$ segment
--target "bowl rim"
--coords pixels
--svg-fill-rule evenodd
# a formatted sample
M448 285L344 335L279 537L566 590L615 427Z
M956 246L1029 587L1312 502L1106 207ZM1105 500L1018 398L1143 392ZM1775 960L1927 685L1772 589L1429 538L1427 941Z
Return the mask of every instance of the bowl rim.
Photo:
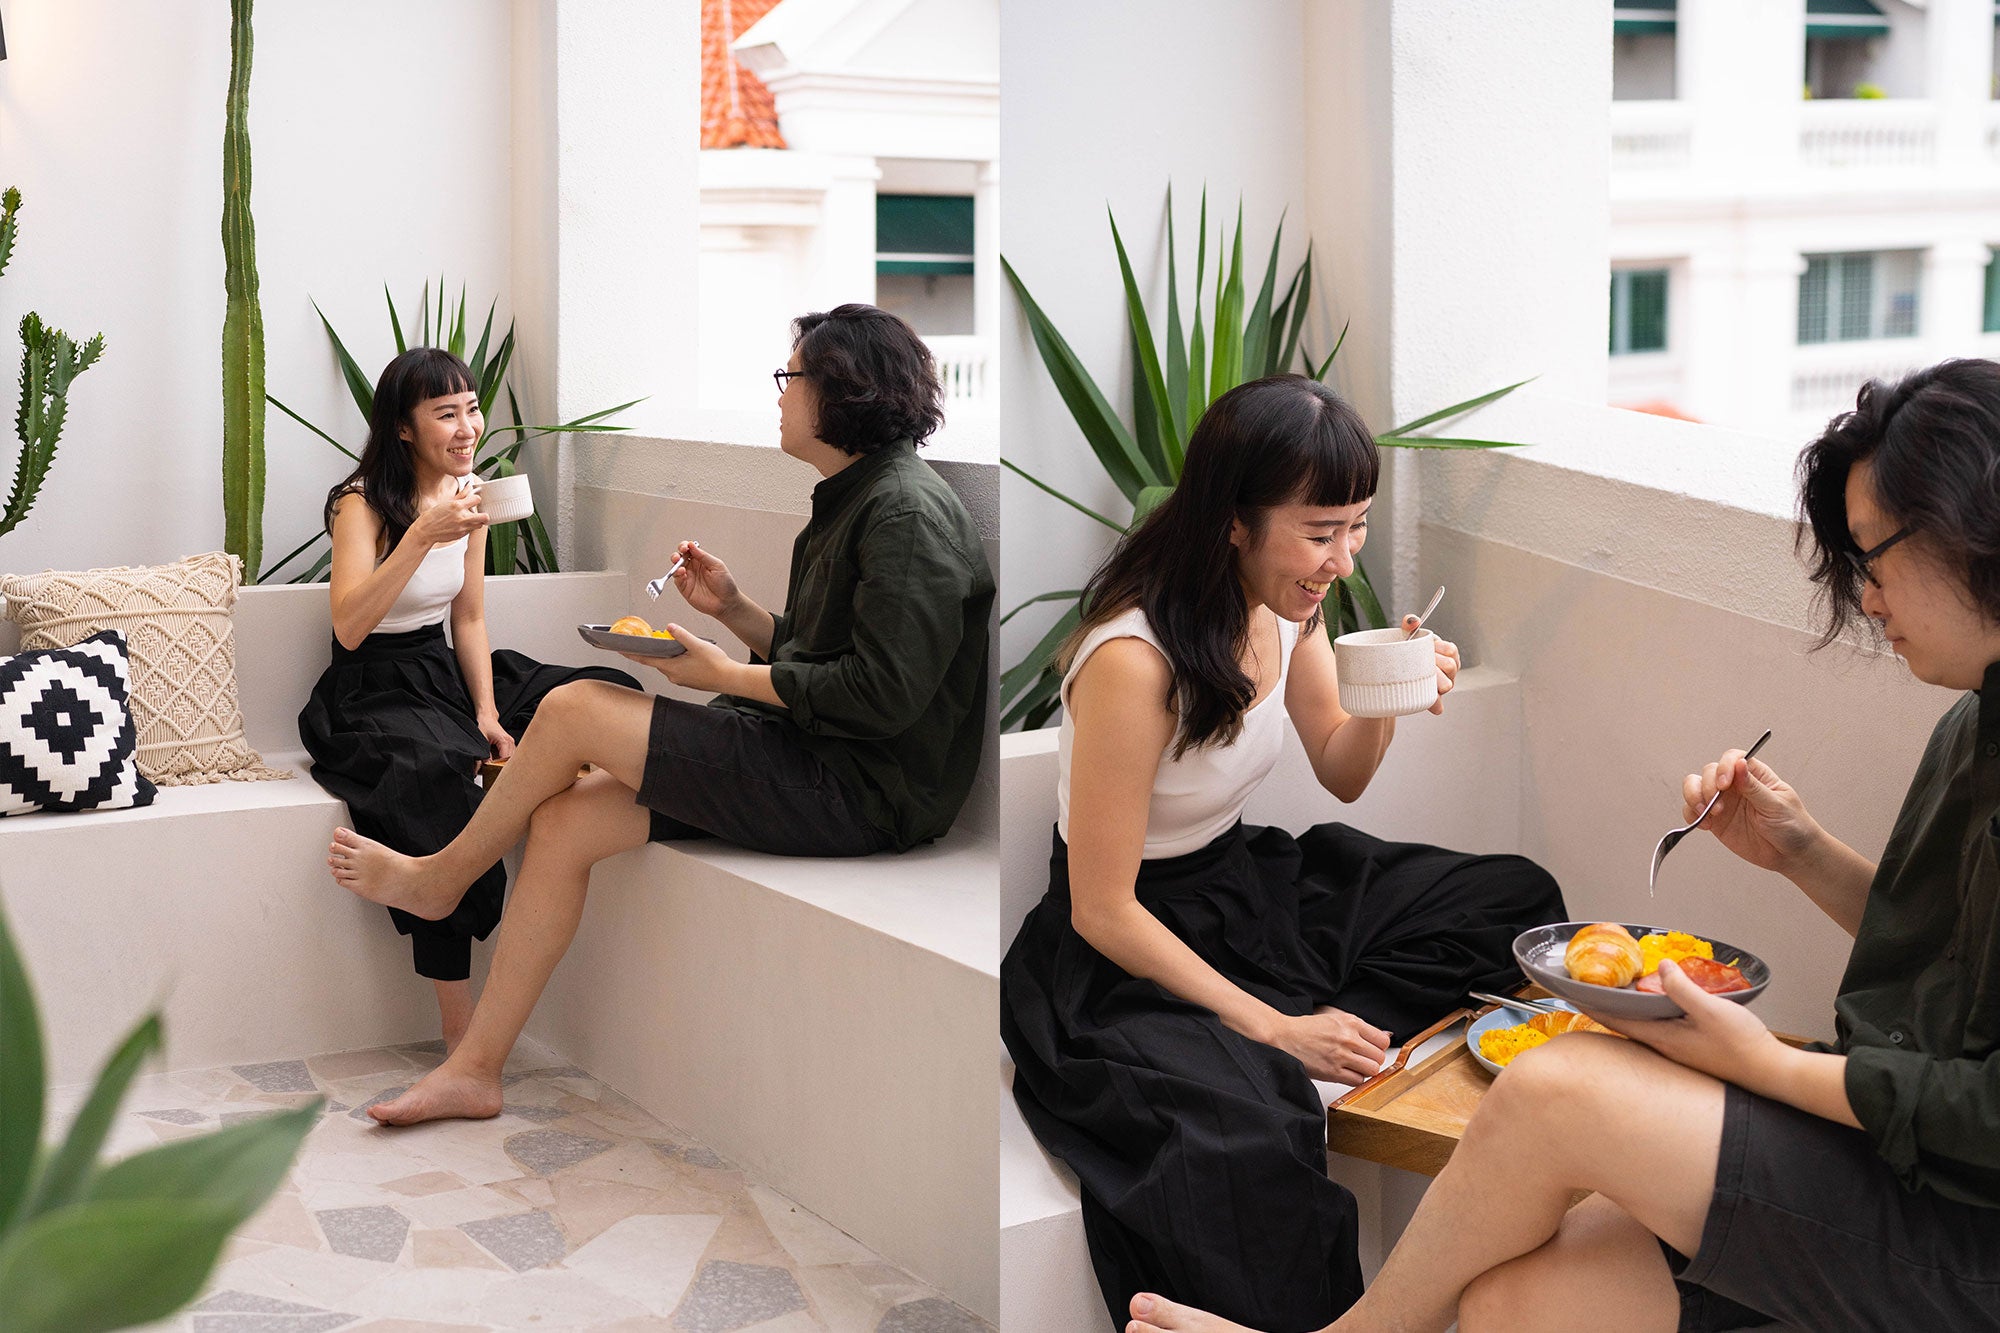
M1548 945L1564 944L1584 927L1605 922L1605 917L1591 920L1547 923L1519 932L1510 950L1523 973L1532 979L1540 980L1543 975L1553 976L1567 986L1587 987L1590 991L1626 996L1655 994L1636 991L1633 986L1613 987L1582 981L1568 975L1566 968L1532 962L1526 946L1530 937L1571 927L1567 934L1549 936ZM1710 943L1718 952L1728 951L1739 957L1737 965L1752 983L1742 990L1721 993L1722 997L1744 1002L1756 997L1769 985L1773 974L1769 963L1756 953L1730 942L1701 932L1680 931ZM1637 938L1642 934L1669 932L1677 928L1617 921ZM1741 965L1744 959L1763 971L1762 979L1752 979ZM1536 952L1546 955L1550 949L1546 947Z

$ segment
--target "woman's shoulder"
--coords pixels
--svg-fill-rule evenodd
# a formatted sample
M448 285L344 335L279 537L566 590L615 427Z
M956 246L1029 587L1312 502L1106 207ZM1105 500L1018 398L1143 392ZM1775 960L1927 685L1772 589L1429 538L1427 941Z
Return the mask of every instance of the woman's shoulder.
M379 525L382 520L381 513L368 501L361 482L355 481L342 488L333 496L330 507L332 517L336 520L351 516L364 517Z

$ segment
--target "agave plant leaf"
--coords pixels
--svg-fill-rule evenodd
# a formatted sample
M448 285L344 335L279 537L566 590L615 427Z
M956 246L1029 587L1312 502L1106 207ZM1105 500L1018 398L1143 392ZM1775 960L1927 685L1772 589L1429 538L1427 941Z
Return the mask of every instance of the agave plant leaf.
M531 569L531 572L557 572L559 568L556 548L545 528L539 512L531 513L524 521L534 549L538 551L542 569Z
M267 566L258 579L259 583L273 581L277 574L295 559L304 553L315 544L326 537L325 532L316 532L278 561ZM289 580L295 582L299 580Z
M1131 500L1146 483L1144 460L1123 422L1118 418L1077 356L1031 296L1020 277L1003 257L1002 270L1022 305L1030 330L1052 380L1096 456L1121 492Z
M1376 626L1387 625L1387 619L1362 562L1356 558L1354 574L1340 581L1344 596L1351 598L1358 612L1365 617L1365 624Z
M1172 198L1172 188L1169 184L1166 197L1168 304L1166 379L1170 418L1167 434L1168 476L1178 477L1189 425L1188 414L1188 389L1189 359L1180 309L1177 278L1178 256Z
M71 1207L43 1217L13 1232L0 1247L0 1309L7 1311L7 1333L94 1333L156 1322L195 1298L239 1218L227 1209L172 1200L145 1200Z
M265 400L311 431L350 459L358 461L358 456L332 436L306 419L297 412L267 392Z
M1310 298L1312 250L1310 242L1305 256L1295 275L1285 301L1273 318L1274 337L1281 326L1285 326L1279 354L1272 366L1272 373L1285 373L1294 362L1297 356L1302 328Z
M1537 377L1528 378L1428 414L1387 431L1385 435L1401 439L1426 426L1456 416L1492 402L1522 387Z
M330 549L321 555L313 565L301 575L288 581L293 584L302 584L318 582L329 569L332 553Z
M475 381L479 388L482 405L487 401L485 390L485 372L487 352L497 309L497 296L490 305L478 343L468 364L473 373ZM482 406L482 415L486 409Z
M1465 438L1417 436L1385 436L1377 436L1375 442L1380 446L1403 448L1451 450L1485 449L1519 447L1520 442Z
M1243 382L1243 210L1240 202L1229 258L1218 266L1209 402Z
M1158 434L1160 424L1171 420L1172 410L1167 393L1166 381L1143 300L1115 218L1107 209L1126 299L1128 323L1138 372L1135 377L1143 382L1152 431L1142 427L1134 432L1142 454L1150 467L1141 470L1145 484L1156 485L1170 479L1165 451ZM1135 404L1140 400L1135 386Z
M67 1205L81 1196L123 1097L143 1061L162 1046L162 1026L157 1013L142 1019L108 1059L83 1107L77 1113L62 1144L42 1170L33 1199L23 1217L30 1218Z
M486 572L490 574L508 574L514 572L518 561L520 524L517 520L489 526L486 536ZM514 466L506 457L492 459L491 474L495 479L517 474Z
M1042 727L1060 706L1061 675L1051 668L1045 670L1006 712L1001 720L1002 730L1015 728L1034 729Z
M1171 484L1147 487L1135 502L1133 519L1128 528L1135 527L1172 494L1175 488Z
M480 402L482 415L491 415L493 403L499 387L506 383L506 378L516 346L515 328L511 323L492 359L485 367L486 378L480 386ZM514 407L515 423L521 421L517 403ZM509 393L512 402L512 391L510 386Z
M1207 359L1201 303L1206 274L1207 210L1205 186L1201 198L1198 229L1197 262L1194 283L1194 312L1189 350L1189 375L1185 420L1188 433L1207 406ZM1183 460L1177 458L1174 471L1177 480ZM1183 445L1188 435L1183 434L1180 438Z
M1030 597L1000 617L999 624L1004 625L1015 615L1030 606L1043 602L1073 600L1082 596L1083 589L1069 589L1049 592Z
M1276 277L1283 230L1283 217L1282 213L1274 235L1265 273L1257 295L1252 303L1244 333L1241 379L1245 382L1272 374L1270 359L1276 350L1271 328Z
M450 332L447 350L455 357L463 359L467 340L466 314L467 309L465 284L462 283L460 299Z
M1168 427L1161 420L1147 383L1137 331L1128 326L1127 337L1129 347L1132 413L1132 435L1151 467L1159 471L1165 471L1164 434Z
M0 913L0 1235L4 1235L33 1187L43 1117L46 1075L37 1003L4 915Z
M1013 667L1004 672L1001 681L1001 693L1003 705L1011 703L1015 695L1024 688L1047 666L1062 643L1078 626L1081 620L1081 606L1071 606L1050 628L1029 654Z
M313 307L319 316L331 342L344 380L356 406L365 421L372 417L373 397L373 385L350 353L324 313L314 300Z
M401 325L400 318L388 286L385 281L383 290L391 325L394 342L399 356L408 350Z
M447 295L444 278L441 273L436 288L436 316L434 328L437 339L442 340L449 338L449 330L447 318Z
M1042 481L1010 461L1002 458L1001 465L1043 491L1116 532L1124 533L1125 526L1082 504L1047 483Z

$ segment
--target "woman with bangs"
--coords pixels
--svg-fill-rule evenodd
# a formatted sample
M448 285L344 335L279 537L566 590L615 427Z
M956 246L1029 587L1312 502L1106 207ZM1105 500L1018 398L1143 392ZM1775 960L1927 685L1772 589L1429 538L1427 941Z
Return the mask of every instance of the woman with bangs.
M1394 738L1396 720L1353 718L1338 706L1336 657L1323 626L1324 602L1361 550L1380 465L1371 432L1338 394L1306 376L1280 376L1240 386L1215 401L1193 431L1180 484L1090 579L1083 624L1064 648L1058 807L1049 892L1026 920L1003 965L1002 1033L1016 1062L1015 1097L1038 1139L1078 1173L1092 1259L1114 1328L1138 1292L1161 1292L1265 1330L1320 1328L1361 1295L1354 1196L1326 1177L1324 1108L1311 1080L1356 1083L1377 1072L1389 1047L1432 1023L1473 989L1519 979L1509 948L1519 931L1564 917L1558 886L1530 861L1385 842L1338 823L1293 834L1241 823L1243 806L1277 761L1290 721L1322 786L1345 803L1362 795ZM1438 713L1460 667L1455 645L1437 642Z
M392 359L376 384L368 439L355 470L329 492L324 519L331 538L332 659L299 716L300 733L319 785L346 801L354 824L385 844L416 854L436 851L464 828L481 799L475 768L488 757L507 759L544 696L560 685L584 678L637 687L634 677L614 669L546 666L511 650L490 651L482 601L487 521L471 481L484 424L473 375L461 360L445 350L418 346ZM411 938L415 971L434 984L447 1051L457 1046L474 1010L469 979L472 939L485 939L500 919L506 879L498 862L487 865L452 911L433 921L391 908L395 928Z

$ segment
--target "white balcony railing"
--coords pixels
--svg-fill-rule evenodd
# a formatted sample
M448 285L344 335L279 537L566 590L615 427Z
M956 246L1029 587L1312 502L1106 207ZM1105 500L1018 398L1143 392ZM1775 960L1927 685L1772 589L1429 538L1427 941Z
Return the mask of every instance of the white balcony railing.
M1852 408L1860 385L1871 379L1895 379L1934 358L1918 339L1888 339L1863 342L1817 344L1798 347L1793 364L1790 403L1793 412L1824 415Z
M1690 109L1683 103L1668 101L1613 102L1611 109L1611 163L1613 171L1681 170L1689 167L1692 134Z
M990 383L990 349L986 340L973 336L952 336L925 336L924 342L931 349L946 403L984 402L990 399L995 386Z
M1801 164L1815 168L1894 167L1923 167L1935 164L1937 156L1938 109L1930 102L1862 99L1813 101L1802 104L1799 149Z

